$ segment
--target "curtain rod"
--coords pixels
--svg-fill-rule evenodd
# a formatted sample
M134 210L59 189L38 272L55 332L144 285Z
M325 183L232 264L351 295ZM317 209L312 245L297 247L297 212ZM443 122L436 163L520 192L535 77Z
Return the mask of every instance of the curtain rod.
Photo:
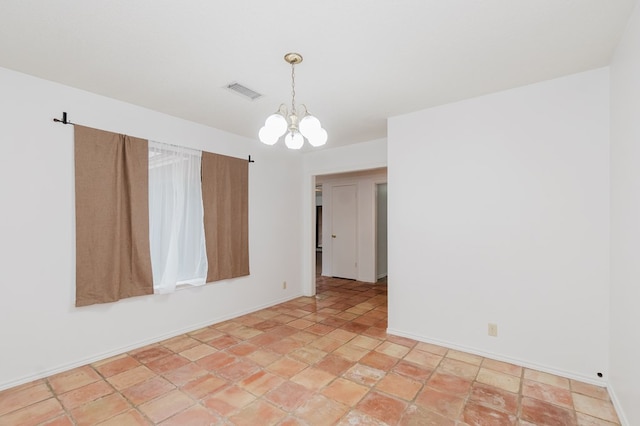
M62 117L62 119L54 118L53 121L67 125L76 125L67 119L67 112L63 112ZM251 158L251 154L248 157L248 161L249 163L253 163L256 161ZM170 144L166 144L168 145L175 146L180 148L184 148L186 147Z

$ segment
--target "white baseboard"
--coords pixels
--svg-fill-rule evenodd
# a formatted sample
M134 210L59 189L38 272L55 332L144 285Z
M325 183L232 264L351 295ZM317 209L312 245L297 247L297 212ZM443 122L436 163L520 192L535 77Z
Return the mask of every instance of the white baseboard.
M617 396L613 385L609 384L607 387L608 392L617 414L621 425L624 426L631 426L631 424L626 417L625 412Z
M456 344L449 342L404 332L394 329L388 328L387 333L416 340L422 342L434 344L448 348L465 352L500 361L509 363L523 367L540 371L559 376L584 382L598 386L607 387L607 382L604 380L599 380L570 371L561 370L548 366L539 364L525 360L507 357L499 354L480 350L474 348Z
M140 348L155 343L162 341L215 324L232 319L280 304L297 298L302 296L302 294L298 294L273 301L228 315L211 319L204 322L191 325L183 328L159 335L108 351L53 368L42 371L32 375L24 376L18 379L7 382L0 383L0 391L7 389L67 371Z

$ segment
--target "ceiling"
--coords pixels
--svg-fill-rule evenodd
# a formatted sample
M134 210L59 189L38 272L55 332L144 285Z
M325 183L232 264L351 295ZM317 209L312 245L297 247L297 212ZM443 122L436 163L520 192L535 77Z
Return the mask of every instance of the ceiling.
M607 65L637 0L235 0L2 0L0 19L0 66L124 101L255 139L264 119L282 103L291 103L290 66L283 59L285 52L300 52L305 60L296 67L296 99L318 117L329 134L328 148L385 137L388 117ZM230 82L237 82L265 95L253 102L225 89Z

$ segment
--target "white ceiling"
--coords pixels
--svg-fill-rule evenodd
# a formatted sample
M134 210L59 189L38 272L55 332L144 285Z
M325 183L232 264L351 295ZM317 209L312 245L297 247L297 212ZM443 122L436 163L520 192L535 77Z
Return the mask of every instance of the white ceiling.
M302 53L305 61L296 67L296 100L307 105L330 133L327 148L385 137L387 117L607 65L637 0L224 0L0 0L0 66L111 97L255 139L264 119L282 103L290 103L290 67L282 58L289 51ZM266 96L253 103L223 88L236 81Z

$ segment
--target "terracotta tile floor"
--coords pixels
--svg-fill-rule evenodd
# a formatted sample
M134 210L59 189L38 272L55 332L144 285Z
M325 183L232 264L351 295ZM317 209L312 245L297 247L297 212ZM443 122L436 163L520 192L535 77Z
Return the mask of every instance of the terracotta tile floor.
M317 285L318 295L314 298L301 298L183 335L93 364L0 392L0 425L241 425L579 425L615 425L618 419L605 389L556 376L437 346L386 334L387 283L373 285L345 280L319 277Z

